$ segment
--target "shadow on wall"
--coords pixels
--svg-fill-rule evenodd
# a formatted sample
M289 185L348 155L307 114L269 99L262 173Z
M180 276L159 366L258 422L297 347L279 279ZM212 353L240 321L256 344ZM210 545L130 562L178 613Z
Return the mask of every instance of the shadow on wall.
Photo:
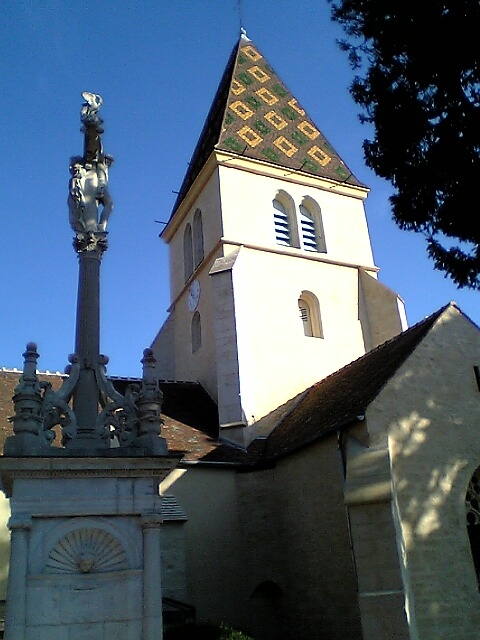
M428 637L457 637L444 634L446 621L453 627L458 625L465 630L479 628L480 616L476 602L478 598L476 572L467 529L467 489L474 473L480 464L480 439L478 435L478 418L480 414L480 395L475 379L473 367L480 363L480 333L456 308L440 318L407 361L405 369L391 381L379 398L384 404L378 417L389 422L389 443L394 494L401 540L401 554L410 610L422 632L429 628Z

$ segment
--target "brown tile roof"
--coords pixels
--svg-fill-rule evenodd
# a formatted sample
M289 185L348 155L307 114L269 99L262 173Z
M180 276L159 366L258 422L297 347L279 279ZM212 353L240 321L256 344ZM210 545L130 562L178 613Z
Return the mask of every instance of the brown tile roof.
M449 304L417 324L314 385L295 399L287 414L269 436L262 458L264 462L273 460L291 453L354 422L365 413L368 406L425 336Z
M22 372L15 370L0 370L0 451L3 451L3 446L5 439L9 436L13 435L13 427L8 418L13 415L13 404L12 399L16 385L18 384ZM54 390L60 388L63 377L59 374L43 374L39 376L40 381L50 381Z
M427 334L435 322L446 309L447 305L421 322L314 385L257 422L257 432L261 437L252 442L246 450L227 445L218 441L218 415L216 405L198 383L182 382L161 382L164 399L162 412L164 420L163 434L167 441L170 452L184 452L184 461L236 465L245 469L274 464L276 460L292 453L355 422L362 415L384 386ZM7 436L12 434L12 427L6 418L13 413L12 396L21 372L0 371L0 448ZM124 393L126 386L133 380L125 378L112 378L118 392ZM56 389L61 384L62 375L39 376L51 381Z
M173 209L174 213L210 155L215 148L245 157L268 162L297 171L355 185L361 185L281 80L253 42L242 36L232 52L190 162Z
M169 449L174 453L185 452L184 460L194 461L211 453L219 448L217 439L218 433L218 414L216 405L200 385L196 383L180 382L161 382L160 384L164 397L162 416L164 420L163 434L167 441ZM22 371L0 370L0 450L2 450L5 439L13 433L13 428L8 419L13 413L12 397ZM39 374L39 379L51 382L54 389L58 389L61 385L64 376L60 374ZM114 385L120 393L124 393L128 383L139 381L125 378L113 378ZM221 450L218 459L225 457ZM211 460L215 461L215 457L211 454Z

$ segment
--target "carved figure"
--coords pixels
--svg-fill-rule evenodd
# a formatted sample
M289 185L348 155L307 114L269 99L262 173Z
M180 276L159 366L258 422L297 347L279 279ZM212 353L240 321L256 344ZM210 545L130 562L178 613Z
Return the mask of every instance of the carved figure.
M105 231L106 227L114 205L108 190L108 171L114 159L110 156L106 155L102 161L92 163L84 162L83 158L77 157L72 158L70 165L71 178L69 184L69 192L68 201L70 225L75 232L100 231Z
M82 131L84 132L84 155L71 158L68 204L70 225L77 234L104 232L114 205L108 190L108 172L113 160L112 156L104 154L101 139L103 121L99 117L98 112L104 101L100 95L89 92L83 92L82 96L85 101L81 110Z
M103 104L103 100L101 96L90 92L83 92L82 95L86 103L82 106L81 115L81 120L86 124L101 122L97 114L102 104Z

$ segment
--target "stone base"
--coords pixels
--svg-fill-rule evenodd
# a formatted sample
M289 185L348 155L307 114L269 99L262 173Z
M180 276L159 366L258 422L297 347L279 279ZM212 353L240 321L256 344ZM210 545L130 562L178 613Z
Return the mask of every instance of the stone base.
M4 445L4 457L41 457L45 458L100 457L113 458L134 457L169 456L168 450L165 438L157 436L141 436L136 439L135 446L125 447L117 447L95 446L88 440L83 443L79 438L70 446L62 447L53 446L41 437L30 434L17 434L7 438Z
M6 636L10 640L73 640L86 637L96 640L110 640L113 636L130 640L160 640L162 636L162 611L160 529L162 521L159 484L176 466L181 456L170 456L143 458L115 456L111 458L50 457L0 458L0 472L5 493L11 498L12 513L9 524L12 536L11 557L7 599Z

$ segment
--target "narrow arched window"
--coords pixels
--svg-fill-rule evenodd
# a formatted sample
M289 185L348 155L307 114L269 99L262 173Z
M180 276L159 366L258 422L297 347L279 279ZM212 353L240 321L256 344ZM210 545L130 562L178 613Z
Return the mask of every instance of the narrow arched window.
M193 272L193 258L192 235L192 229L190 224L188 223L185 228L183 240L184 258L184 278L186 282L189 279Z
M295 205L290 195L284 191L280 190L273 201L273 213L275 236L276 243L283 246L300 247L298 235L297 226L295 215Z
M196 209L193 219L193 248L194 268L196 269L204 259L204 241L203 230L202 213L200 209Z
M287 246L291 246L291 230L289 217L285 207L279 200L276 199L273 201L274 213L275 236L277 244Z
M466 498L466 516L467 530L469 538L473 563L477 579L477 581L480 591L480 466L472 476L468 486Z
M304 335L308 337L314 337L323 338L323 330L321 320L319 303L317 297L312 293L308 291L303 291L298 300L299 313L302 324Z
M317 236L314 217L313 216L304 205L300 205L300 221L303 246L305 250L314 251L318 251Z
M302 322L303 327L304 335L308 337L313 337L312 318L312 314L309 303L305 300L303 298L299 298L298 303L300 318Z
M201 347L202 341L201 324L201 320L199 312L195 311L192 318L191 327L191 333L192 353L195 353Z
M300 216L300 223L303 248L308 251L326 252L326 246L320 207L311 197L305 197L302 202L299 208Z

